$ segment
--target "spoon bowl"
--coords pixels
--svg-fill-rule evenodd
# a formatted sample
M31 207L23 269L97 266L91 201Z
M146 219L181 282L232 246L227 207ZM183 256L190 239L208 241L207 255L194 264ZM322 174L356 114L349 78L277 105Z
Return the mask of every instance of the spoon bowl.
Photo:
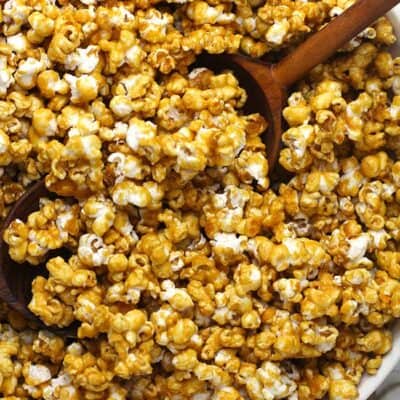
M286 89L277 84L271 77L269 70L271 65L261 61L256 62L243 56L237 55L223 54L216 56L214 55L204 54L200 56L195 66L206 67L218 73L228 69L233 72L240 83L246 90L248 97L243 112L247 114L258 113L264 117L268 122L268 128L263 134L262 140L266 145L266 150L268 161L270 167L275 166L278 158L280 147L280 134L274 134L282 131L282 117L276 112L272 110L281 109L286 99ZM253 63L257 69L257 73L252 72Z
M29 310L28 306L32 297L32 281L39 275L47 277L48 273L44 263L35 266L31 265L27 262L20 264L11 259L8 250L8 246L3 239L5 229L16 219L26 221L30 213L39 210L40 198L48 198L53 199L57 197L54 193L49 192L46 187L44 180L40 180L29 188L19 199L14 205L4 222L0 232L1 236L0 241L0 298L4 301L12 308L20 313L23 317L29 321L34 322L37 327L41 329L50 329L40 319ZM67 328L51 328L52 331L63 336L73 337L76 333L76 325L74 324ZM60 250L48 253L47 259L53 257L55 252L59 255L64 252Z
M29 214L37 210L39 206L40 199L50 195L45 186L43 181L39 181L28 189L14 205L4 222L1 230L0 249L0 264L1 268L0 281L0 298L5 301L13 308L29 320L38 321L37 317L28 309L28 305L31 299L31 281L38 275L46 275L46 269L44 265L33 266L28 263L18 264L9 257L8 246L3 239L4 231L15 219L26 220Z

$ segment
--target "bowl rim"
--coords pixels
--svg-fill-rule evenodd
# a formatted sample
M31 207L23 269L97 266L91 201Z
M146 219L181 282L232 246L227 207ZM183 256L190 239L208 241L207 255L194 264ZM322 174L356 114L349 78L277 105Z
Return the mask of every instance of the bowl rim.
M391 351L383 357L382 364L376 375L364 375L358 388L359 392L359 400L367 400L383 383L400 361L400 320L397 320L394 324L392 330L393 342ZM398 5L387 14L394 26L395 32L399 42L392 46L391 50L392 54L400 56L400 5Z

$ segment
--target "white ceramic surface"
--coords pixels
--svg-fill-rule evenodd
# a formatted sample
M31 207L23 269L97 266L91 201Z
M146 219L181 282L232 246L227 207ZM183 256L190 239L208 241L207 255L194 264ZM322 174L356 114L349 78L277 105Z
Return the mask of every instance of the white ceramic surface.
M400 363L398 363L395 369L391 373L388 377L375 393L368 400L400 400Z
M400 321L398 321L394 328L393 335L393 347L390 353L385 356L381 367L376 376L365 376L362 380L359 390L360 395L358 400L366 400L378 389L400 361ZM400 55L400 5L396 7L388 14L395 27L398 39L398 43L392 48L393 54ZM392 399L395 400L400 400L397 396Z

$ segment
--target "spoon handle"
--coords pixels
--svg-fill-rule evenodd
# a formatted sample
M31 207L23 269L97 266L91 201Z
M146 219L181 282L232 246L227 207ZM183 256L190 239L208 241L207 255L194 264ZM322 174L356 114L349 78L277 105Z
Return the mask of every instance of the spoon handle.
M273 78L284 88L291 85L300 79L308 72L317 65L325 61L349 41L400 2L400 0L358 0L356 3L327 25L321 30L314 34L280 62L274 66L272 70Z

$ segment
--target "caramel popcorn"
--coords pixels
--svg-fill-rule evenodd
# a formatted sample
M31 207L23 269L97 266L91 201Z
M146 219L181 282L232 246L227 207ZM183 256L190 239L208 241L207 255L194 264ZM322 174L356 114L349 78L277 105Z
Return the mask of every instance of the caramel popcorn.
M381 18L344 46L328 64L318 66L292 89L282 115L287 124L279 164L291 175L281 183L271 176L262 136L269 124L260 114L250 114L244 104L251 95L229 68L217 72L195 62L198 54L243 53L273 61L354 4L354 0L286 0L227 2L199 0L77 1L7 0L0 6L0 211L2 219L30 184L43 178L50 193L25 220L15 220L3 231L11 259L25 268L45 267L46 275L34 278L29 308L49 329L77 326L75 339L40 329L0 302L0 392L5 400L28 399L60 400L181 399L195 400L356 399L362 373L376 374L393 341L389 325L400 316L400 259L397 243L400 239L400 145L400 61L386 48L396 40L388 18Z

